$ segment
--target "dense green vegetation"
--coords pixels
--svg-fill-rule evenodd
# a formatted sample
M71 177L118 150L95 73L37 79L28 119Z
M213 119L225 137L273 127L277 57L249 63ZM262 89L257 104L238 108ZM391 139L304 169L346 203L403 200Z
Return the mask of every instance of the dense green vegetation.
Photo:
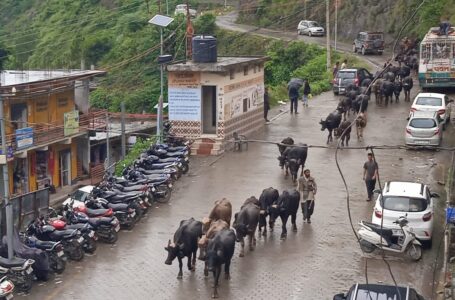
M149 149L151 144L155 143L155 138L149 138L145 139L138 139L131 149L127 154L124 159L119 161L115 166L115 170L114 172L116 176L122 176L122 172L125 167L131 166L138 157L144 152Z
M411 16L415 8L420 4L422 0L357 0L339 1L338 27L340 38L352 39L360 29L369 30L380 30L390 34L390 39L396 35L406 19ZM278 0L241 0L241 11L238 22L254 24L261 26L283 28L294 31L299 21L305 18L315 20L325 25L325 1L311 0L292 0L288 1ZM455 25L455 7L452 0L435 0L426 2L406 29L404 35L416 37L421 37L428 31L429 27L438 26L441 19L449 19ZM334 13L334 1L331 1L331 18L333 23Z

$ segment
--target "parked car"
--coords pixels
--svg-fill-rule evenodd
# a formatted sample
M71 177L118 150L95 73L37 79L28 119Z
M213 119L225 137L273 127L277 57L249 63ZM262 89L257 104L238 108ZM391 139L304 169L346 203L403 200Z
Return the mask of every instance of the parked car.
M405 144L410 145L439 146L442 140L442 126L443 128L442 120L437 112L431 111L416 111L411 113L405 132Z
M350 69L345 69L339 70L332 83L333 85L333 91L335 95L340 94L344 94L348 85L350 84L354 84L359 87L363 80L368 78L372 80L373 76L369 71L363 68L352 68Z
M299 22L297 29L297 31L299 35L318 36L324 36L325 32L324 28L314 21L304 20L303 20Z
M413 300L425 300L421 295L417 293L415 289L409 287L405 287L392 285L374 284L359 284L357 283L351 287L347 294L341 293L334 296L332 300L355 300L390 299Z
M437 112L442 120L443 125L443 129L445 129L446 125L450 122L450 118L451 110L447 107L449 103L453 103L453 99L449 99L447 95L438 93L419 93L415 98L411 107L410 112L421 111L428 111Z
M377 198L372 216L372 223L383 226L391 229L395 238L403 236L403 232L398 225L393 223L396 220L401 216L406 215L410 227L412 227L417 239L430 245L432 240L434 208L433 199L440 196L435 193L431 193L428 186L420 183L395 181L385 182L382 192ZM380 192L378 189L374 192Z
M359 51L364 55L368 53L373 53L377 54L382 55L384 50L384 36L383 32L359 32L356 39L354 41L353 46L353 50L355 54Z
M93 185L88 185L78 189L71 194L69 198L67 198L65 202L71 202L71 200L77 200L75 201L85 202L85 201L92 191L94 187Z
M184 14L186 17L187 11L187 5L185 4L180 4L176 6L174 14L176 15L180 14ZM195 9L189 8L189 11L190 17L196 17L197 13L197 11Z

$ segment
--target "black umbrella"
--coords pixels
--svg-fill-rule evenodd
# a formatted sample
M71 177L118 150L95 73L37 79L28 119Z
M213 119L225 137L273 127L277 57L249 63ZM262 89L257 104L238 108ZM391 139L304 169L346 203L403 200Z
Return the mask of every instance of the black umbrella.
M303 86L304 82L304 80L299 78L291 78L289 82L288 83L288 89L292 88L299 89Z

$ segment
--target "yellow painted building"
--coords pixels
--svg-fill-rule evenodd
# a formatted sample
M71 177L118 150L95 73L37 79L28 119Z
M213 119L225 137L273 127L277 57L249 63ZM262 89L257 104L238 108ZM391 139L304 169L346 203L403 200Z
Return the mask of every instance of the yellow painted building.
M91 112L79 110L79 106L89 107L81 103L88 102L88 92L83 99L76 99L75 90L80 82L104 73L100 71L54 72L50 76L48 72L32 71L37 73L25 77L7 79L0 86L0 97L2 97L5 120L6 139L8 148L8 162L10 189L12 195L31 192L49 185L57 187L72 184L76 179L90 170L83 170L83 165L87 165L90 154L88 132L92 123L90 122ZM9 75L16 75L11 70Z

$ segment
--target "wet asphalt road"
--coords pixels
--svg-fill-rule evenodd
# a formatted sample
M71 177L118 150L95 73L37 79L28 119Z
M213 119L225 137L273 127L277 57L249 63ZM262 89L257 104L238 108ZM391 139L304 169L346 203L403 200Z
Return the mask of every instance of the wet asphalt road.
M165 247L181 220L192 217L199 219L207 215L214 201L223 197L229 198L236 212L247 197L254 195L258 197L262 189L272 186L281 190L293 187L290 178L285 178L278 166L277 157L278 151L275 145L251 143L248 150L240 153L229 152L221 157L193 158L190 173L177 182L170 204L156 207L130 232L121 232L117 245L111 246L100 244L97 252L80 263L70 263L64 274L46 283L34 286L31 294L21 299L105 299L111 297L116 299L208 299L211 294L212 277L204 278L200 260L194 273L184 270L183 280L176 280L178 269L176 260L171 267L164 264L166 256ZM335 293L345 290L356 282L365 282L364 269L365 261L351 231L346 208L346 194L334 161L335 148L327 149L310 149L306 166L310 168L319 186L314 216L312 224L302 224L302 217L299 211L297 234L289 231L287 240L280 241L280 220L276 225L274 233L267 238L259 238L255 252L247 251L244 258L238 258L238 246L231 266L231 281L222 280L219 292L221 299L268 299L275 297L282 299L331 299ZM394 150L375 150L382 180L419 180L431 185L432 189L443 196L436 206L435 242L432 249L424 251L423 259L416 263L398 256L390 257L393 274L399 283L412 285L429 299L431 291L432 269L442 231L444 199L444 187L435 182L445 180L444 176L450 155L445 152ZM310 107L305 109L299 104L300 114L294 115L284 112L255 137L269 141L278 141L288 136L311 145L325 145L327 132L321 132L318 122L336 107L337 100L330 91L310 100ZM365 140L360 144L353 133L351 145L403 144L404 130L409 104L401 102L384 108L371 103L369 110L369 122L364 132ZM355 229L359 220L370 220L374 203L367 203L362 175L362 166L366 156L366 150L340 150L340 164L349 186L351 210ZM368 277L370 282L393 282L380 255L369 255L368 260ZM453 135L453 128L449 128L444 136ZM444 146L453 141L445 137ZM277 114L280 108L275 108L271 114Z

